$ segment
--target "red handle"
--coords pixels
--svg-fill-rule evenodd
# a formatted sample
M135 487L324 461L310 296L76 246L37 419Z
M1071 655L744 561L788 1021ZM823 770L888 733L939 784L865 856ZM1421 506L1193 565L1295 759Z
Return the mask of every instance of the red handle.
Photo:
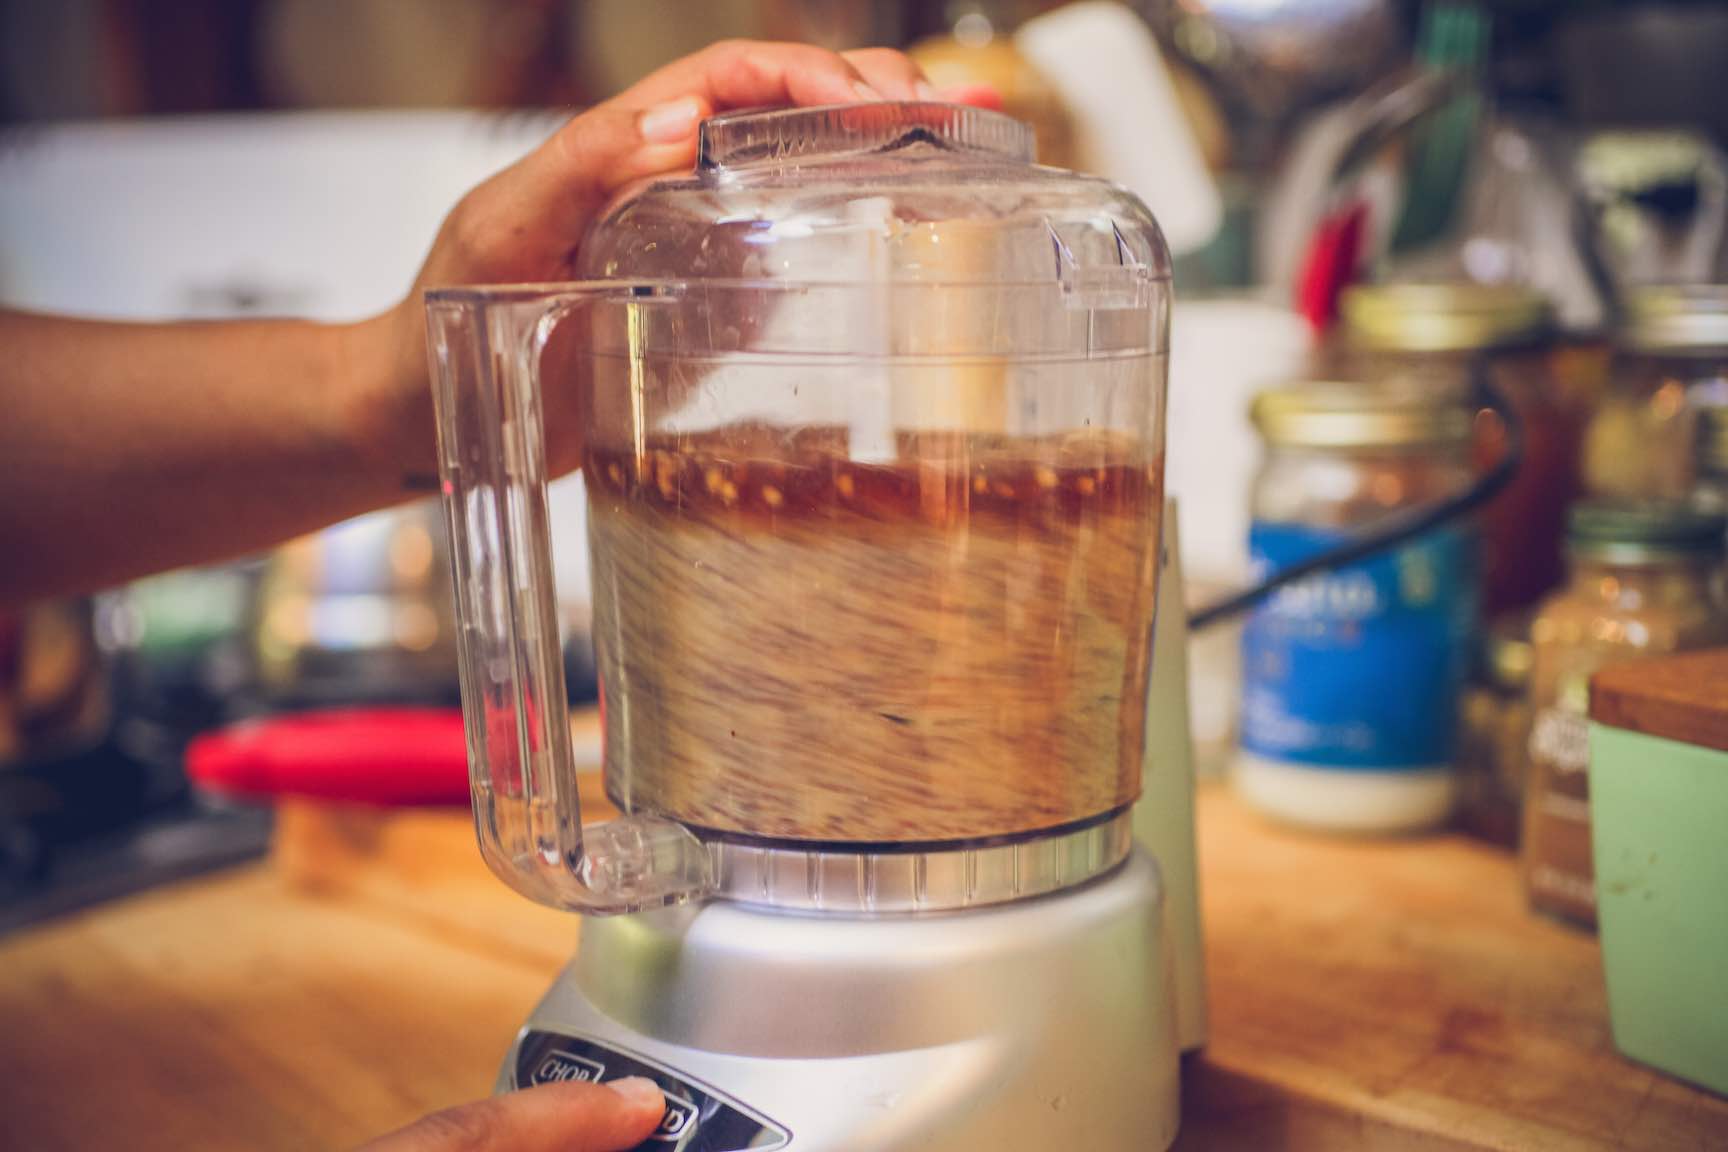
M469 787L462 714L456 709L368 709L294 714L247 722L197 738L187 751L187 772L192 781L203 789L230 796L256 798L292 796L394 807L469 805Z
M1331 212L1320 221L1312 238L1299 273L1296 287L1297 307L1316 333L1322 334L1330 329L1338 317L1340 300L1344 291L1355 279L1368 224L1368 204L1361 200L1354 200Z

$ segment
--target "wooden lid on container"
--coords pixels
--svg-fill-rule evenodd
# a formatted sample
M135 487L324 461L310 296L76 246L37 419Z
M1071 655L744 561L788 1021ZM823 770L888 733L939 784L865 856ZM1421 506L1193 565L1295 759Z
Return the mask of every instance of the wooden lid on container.
M1596 673L1590 684L1590 717L1602 725L1728 752L1728 648L1611 665Z

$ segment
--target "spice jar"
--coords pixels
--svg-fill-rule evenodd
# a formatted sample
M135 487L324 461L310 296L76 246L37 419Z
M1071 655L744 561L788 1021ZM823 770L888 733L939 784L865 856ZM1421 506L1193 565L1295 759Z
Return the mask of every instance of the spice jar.
M1616 349L1611 383L1589 428L1585 456L1586 487L1592 494L1625 498L1679 499L1687 495L1694 483L1693 448L1697 413L1703 409L1728 405L1728 285L1647 286L1629 293L1615 338Z
M1523 428L1523 460L1515 477L1481 514L1482 608L1487 617L1532 606L1564 579L1563 548L1566 509L1580 493L1581 447L1593 400L1585 383L1558 371L1550 305L1540 293L1525 287L1453 282L1364 285L1350 289L1341 300L1346 333L1342 353L1353 377L1429 389L1464 403L1473 399L1473 364L1482 363L1489 378L1519 417ZM1479 468L1491 466L1505 450L1505 431L1498 420L1484 419L1477 427L1475 452Z
M1526 772L1530 719L1529 684L1533 657L1528 620L1504 621L1483 634L1472 674L1464 689L1460 708L1459 765L1459 818L1463 829L1480 839L1511 849L1518 845Z
M1725 516L1678 502L1590 502L1573 509L1568 542L1573 574L1568 586L1544 604L1533 623L1532 722L1522 851L1526 892L1533 909L1592 928L1596 918L1589 805L1587 720L1589 678L1600 666L1728 641L1728 608L1722 588Z
M1356 832L1400 832L1432 827L1446 820L1454 800L1453 749L1458 700L1475 612L1474 540L1469 528L1445 526L1394 551L1287 585L1253 613L1244 630L1241 746L1234 770L1237 787L1252 805L1275 818L1309 827ZM1471 482L1469 409L1423 389L1315 383L1262 393L1252 415L1268 449L1253 489L1250 552L1256 575L1263 576L1335 546L1390 514L1455 493Z

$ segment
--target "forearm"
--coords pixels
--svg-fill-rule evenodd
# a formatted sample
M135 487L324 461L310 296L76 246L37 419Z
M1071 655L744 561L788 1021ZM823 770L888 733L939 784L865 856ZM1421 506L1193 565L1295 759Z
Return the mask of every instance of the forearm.
M402 465L371 445L365 408L377 376L397 369L374 350L385 342L360 338L365 328L290 321L160 325L117 324L0 312L0 603L111 584L165 568L238 556L351 515L406 499Z
M335 328L291 321L149 326L75 321L0 312L0 605L34 596L101 587L161 569L237 556L357 513L393 504L430 487L436 465L422 303L412 295L395 309L363 324ZM698 120L725 109L787 103L814 106L874 99L909 100L933 96L918 68L898 52L872 48L843 56L812 47L727 41L663 68L619 96L573 119L538 149L470 191L447 218L420 273L418 285L525 283L569 279L573 255L595 212L632 181L688 169L696 157ZM574 405L547 409L550 444L580 444Z

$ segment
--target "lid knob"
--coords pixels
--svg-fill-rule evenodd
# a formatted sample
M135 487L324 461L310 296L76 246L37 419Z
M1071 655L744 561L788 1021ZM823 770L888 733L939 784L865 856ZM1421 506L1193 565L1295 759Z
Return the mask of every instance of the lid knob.
M924 145L946 152L970 152L1028 164L1034 159L1034 138L1029 126L1008 116L969 106L927 102L889 102L732 113L713 117L699 126L698 171L711 172L761 165L780 166L848 156L867 155Z

